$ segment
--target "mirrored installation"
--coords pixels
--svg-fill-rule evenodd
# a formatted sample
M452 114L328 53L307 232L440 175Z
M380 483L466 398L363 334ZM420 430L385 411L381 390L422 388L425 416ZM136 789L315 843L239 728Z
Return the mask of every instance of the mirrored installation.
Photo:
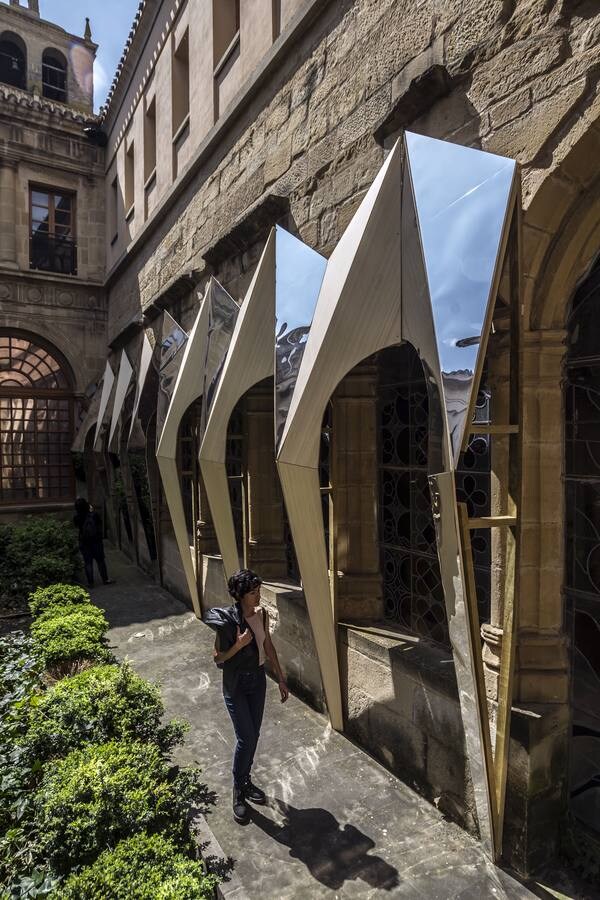
M357 364L378 350L406 341L412 342L422 362L430 400L430 442L429 467L437 545L468 754L482 840L491 855L497 854L496 814L489 727L480 680L480 640L474 632L471 609L468 603L454 471L467 433L477 393L501 265L516 197L516 168L513 161L409 133L390 152L380 172L329 260L281 439L278 466L313 631L331 630L330 649L320 661L332 725L342 728L334 617L323 612L331 606L323 526L319 509L318 452L321 419L328 400L343 377Z
M248 390L265 379L275 376L275 432L280 432L292 392L326 265L326 259L288 232L279 227L272 230L241 308L220 377L212 396L207 390L206 429L200 449L200 463L226 575L230 575L240 566L240 549L237 545L226 470L226 446L228 425L235 406Z
M193 402L203 396L218 375L227 351L239 309L237 304L215 279L211 278L208 284L192 329L183 349L183 354L172 392L163 427L158 440L157 457L166 501L168 506L189 592L195 612L200 616L201 608L195 550L190 545L180 479L177 464L177 445L180 426L184 414Z

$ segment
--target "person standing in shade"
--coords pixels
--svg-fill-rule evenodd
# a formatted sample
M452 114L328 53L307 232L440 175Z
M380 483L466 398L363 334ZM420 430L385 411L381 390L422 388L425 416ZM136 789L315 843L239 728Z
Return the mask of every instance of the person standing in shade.
M218 607L208 610L203 621L216 631L213 659L223 672L223 692L225 704L232 721L236 737L236 743L233 761L233 816L237 823L244 824L249 820L250 813L246 800L263 805L266 801L265 793L251 782L251 772L262 723L266 693L265 660L269 659L278 680L281 702L287 702L289 691L269 631L268 612L259 605L261 580L252 570L243 569L235 573L228 581L228 590L234 601L232 606L225 608Z
M101 518L93 509L90 503L85 498L78 498L75 502L75 515L73 521L79 532L79 548L83 557L86 576L89 588L94 586L94 560L97 565L102 580L105 585L115 583L108 576L103 543Z

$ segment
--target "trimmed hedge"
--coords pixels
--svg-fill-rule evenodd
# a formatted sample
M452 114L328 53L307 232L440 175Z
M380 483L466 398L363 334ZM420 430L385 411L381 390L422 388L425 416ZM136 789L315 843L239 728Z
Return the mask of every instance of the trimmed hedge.
M204 865L183 855L172 842L160 835L149 835L142 833L118 843L115 849L103 852L95 863L78 874L72 875L52 896L58 900L123 900L206 900L213 897L217 878L206 874Z
M156 745L137 742L112 742L101 745L88 745L72 752L64 759L45 764L41 785L35 796L42 853L57 872L68 873L75 867L92 863L101 852L134 832L142 830L152 833L162 832L182 846L190 845L190 836L187 821L190 804L204 800L205 789L196 770L183 770L174 777Z
M165 753L181 742L186 726L182 723L175 722L162 726L161 721L164 711L159 688L143 679L133 672L128 663L96 666L82 673L60 681L40 698L37 705L30 710L25 745L31 758L46 760L64 755L88 742L105 743L113 739L155 742Z
M80 563L77 535L71 522L58 519L52 516L37 516L26 519L21 525L0 525L0 602L7 607L22 604L30 593L41 587L58 582L65 583L74 581L79 571Z
M108 629L108 623L102 611L94 605L77 605L69 604L65 606L51 606L32 623L31 630L34 651L47 667L82 659L108 662L112 660L112 656L102 641Z
M80 604L84 605L91 604L91 598L89 592L84 588L78 585L59 583L55 583L43 588L39 588L29 595L29 607L33 617L38 616L45 612L50 608L55 606L72 605L76 605Z

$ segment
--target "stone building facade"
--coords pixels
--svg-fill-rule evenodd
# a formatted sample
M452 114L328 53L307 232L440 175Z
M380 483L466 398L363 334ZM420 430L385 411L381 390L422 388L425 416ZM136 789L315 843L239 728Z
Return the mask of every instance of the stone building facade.
M69 450L81 412L94 389L106 350L106 305L103 284L105 267L104 226L104 150L91 142L84 129L94 126L92 66L96 50L88 30L84 37L71 36L57 26L41 19L36 1L25 7L12 0L11 5L0 5L0 315L0 368L4 371L0 384L3 438L10 427L17 436L3 447L1 501L2 514L28 506L54 508L72 504L74 486ZM34 434L38 435L38 450L34 450Z
M65 168L71 179L85 175L96 225L105 213L104 241L88 253L86 275L76 275L78 301L53 313L47 330L37 305L38 327L68 356L68 345L53 330L57 314L78 326L90 349L75 367L79 391L103 371L107 349L114 372L124 349L135 368L145 338L160 343L164 309L185 329L191 328L203 290L212 275L241 302L273 224L281 224L326 257L335 247L398 136L405 129L514 158L520 163L522 187L522 471L524 494L520 525L519 608L504 855L519 871L531 871L554 854L568 813L589 836L598 830L597 775L600 621L594 559L600 524L594 478L596 344L590 297L597 297L600 221L598 53L600 14L593 0L460 2L372 0L186 0L146 0L141 7L100 123L107 139L106 158L82 140L82 156ZM322 485L335 592L346 732L473 832L477 828L451 653L446 642L433 557L417 552L401 517L417 520L422 465L416 450L400 468L414 487L405 508L386 510L409 537L408 585L386 575L381 517L386 511L382 487L386 474L380 450L385 396L403 397L408 417L393 436L417 448L419 403L423 411L421 375L405 357L368 359L345 377L334 393L322 432ZM230 479L242 558L265 577L264 595L290 682L313 705L324 708L323 689L276 473L272 439L272 388L262 383L251 390L232 417L228 446ZM186 600L185 580L152 459L148 457L149 492L153 495L155 554L149 552L135 485L124 450L100 466L121 471L99 481L97 500L111 507L112 530L124 549ZM218 551L197 463L198 410L192 407L181 428L179 464L205 605L225 599ZM499 543L482 541L478 561L484 661L491 712L496 698L503 611L494 587L504 560ZM465 499L483 509L493 501L502 444L472 448L462 484ZM16 249L2 269L2 324L25 327L11 307L13 283L31 293L32 274L18 275ZM501 346L488 360L491 390L481 398L482 416L499 391L505 361ZM14 106L28 102L39 116L51 115L37 98L13 91ZM409 595L410 615L398 609L393 598L400 592ZM14 145L5 137L1 172ZM400 366L406 379L389 378ZM10 219L1 203L5 233ZM96 176L105 196L97 200Z

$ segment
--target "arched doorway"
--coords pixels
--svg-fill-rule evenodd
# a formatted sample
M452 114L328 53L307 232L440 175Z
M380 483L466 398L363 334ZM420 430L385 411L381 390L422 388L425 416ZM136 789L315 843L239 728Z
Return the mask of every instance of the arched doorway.
M0 506L19 506L69 502L73 500L75 485L71 451L73 441L74 415L73 378L67 363L54 348L48 346L38 338L22 332L0 331Z
M568 321L568 350L566 360L565 397L565 593L568 631L571 636L572 658L572 716L570 790L571 809L578 821L600 835L600 330L598 324L598 312L600 305L600 257L589 275L575 293Z

